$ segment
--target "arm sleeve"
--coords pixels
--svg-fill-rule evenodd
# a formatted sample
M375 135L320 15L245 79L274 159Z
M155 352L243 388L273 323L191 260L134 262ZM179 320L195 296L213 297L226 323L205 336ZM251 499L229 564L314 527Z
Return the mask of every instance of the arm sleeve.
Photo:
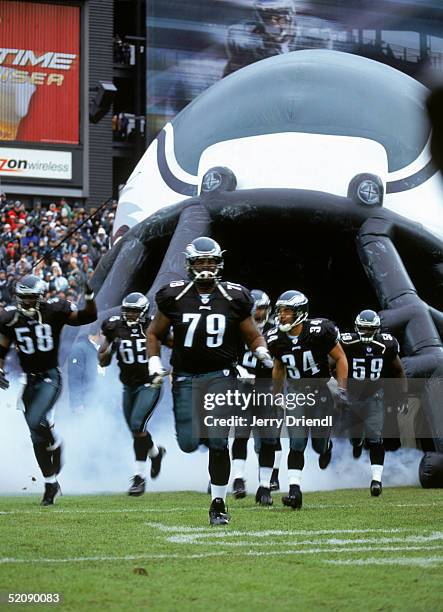
M172 310L173 310L174 298L168 290L170 286L165 286L158 291L155 297L158 309L160 312L169 318Z
M337 326L331 321L327 320L322 323L323 329L322 341L325 349L328 354L336 345L340 339L340 333Z
M239 316L240 321L242 321L252 315L251 314L252 308L254 303L251 295L248 289L243 288L241 297L237 298L237 305Z

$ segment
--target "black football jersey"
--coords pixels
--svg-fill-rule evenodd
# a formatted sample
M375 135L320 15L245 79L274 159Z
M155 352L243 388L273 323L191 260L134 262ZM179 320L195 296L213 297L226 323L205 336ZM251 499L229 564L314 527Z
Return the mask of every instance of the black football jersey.
M272 378L272 368L266 368L254 355L244 343L242 343L239 348L238 363L242 366L247 369L249 373L254 375L258 378ZM266 323L263 329L263 335L265 335L268 330L272 328L272 324Z
M110 344L115 343L117 348L116 352L118 365L120 370L120 379L123 384L131 386L149 383L148 360L146 349L146 339L145 330L142 325L138 324L130 326L125 323L119 316L114 316L102 322L102 332Z
M349 381L348 388L351 395L356 398L359 397L363 398L377 391L383 385L380 379L389 377L391 374L390 368L393 361L399 353L399 344L395 337L388 333L380 333L376 334L371 342L361 342L359 335L353 332L351 333L343 333L341 336L341 343L348 360L348 373Z
M302 330L299 336L291 336L275 327L267 332L265 336L271 355L282 362L285 366L288 379L313 378L330 378L330 372L328 354L339 341L339 331L333 322L327 319L307 319L303 324Z
M221 283L228 295L232 297L231 302L216 287L211 294L200 295L194 285L179 300L175 300L187 284L187 281L174 281L159 290L156 296L157 308L172 321L174 343L171 358L171 364L176 371L200 373L226 369L237 363L241 335L238 325L251 314L253 300L248 290L240 285L228 282Z
M68 319L71 313L76 310L76 305L66 299L52 298L40 304L40 316L30 317L24 315L14 306L10 306L0 313L0 332L10 340L15 345L21 367L25 373L36 373L45 372L50 369L58 367L58 352L61 332L64 325L69 323Z

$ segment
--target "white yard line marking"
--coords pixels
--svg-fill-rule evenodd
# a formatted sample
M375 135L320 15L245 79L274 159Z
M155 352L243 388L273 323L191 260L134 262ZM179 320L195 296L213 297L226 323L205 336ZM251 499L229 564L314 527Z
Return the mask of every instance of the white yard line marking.
M406 536L402 538L395 537L391 538L382 537L378 538L339 539L335 538L320 540L311 539L307 540L292 540L275 541L270 544L270 542L237 540L237 541L218 540L210 541L201 541L200 537L207 537L207 534L199 534L186 534L166 537L166 541L177 544L182 544L237 547L251 547L275 545L282 546L344 546L360 544L372 544L413 543L422 543L443 540L443 533L433 534L429 536Z
M251 531L234 531L225 529L214 531L213 527L188 527L164 525L165 524L154 522L145 522L147 526L157 529L162 532L179 534L191 532L202 533L197 537L208 537L223 538L227 536L236 537L240 536L271 537L287 535L293 536L296 535L320 535L378 533L398 533L410 531L413 529L398 528L350 529L309 530L273 530Z
M57 508L51 508L51 514L118 514L131 512L150 513L157 513L161 514L166 513L193 512L201 511L206 512L208 508L206 507L185 507L163 508L129 508L107 509L79 509ZM307 510L316 509L341 509L369 507L367 503L357 504L310 504L307 501L306 506ZM384 502L384 507L433 507L443 505L443 500L426 503L394 503ZM35 509L0 511L0 516L26 514L40 515L46 511L36 505ZM265 509L254 506L244 506L236 505L234 508L235 513L240 512L247 512L254 511L263 512ZM282 507L274 510L280 510L283 512L288 512Z
M347 566L383 565L396 565L411 566L432 567L443 563L443 556L437 556L433 557L397 557L386 559L375 558L357 559L335 560L325 560L322 562L329 564Z
M77 509L51 508L49 511L52 514L117 514L136 512L141 513L170 513L202 511L207 511L207 508L183 507L176 507L174 508L143 508L109 509ZM31 514L37 516L46 514L48 511L36 506L35 510L20 510L4 511L0 512L1 515Z
M304 507L311 509L331 509L366 508L369 506L365 501L359 504L352 503L350 504L310 504L308 500L305 505L304 503ZM387 507L432 507L439 506L443 505L443 500L441 501L437 501L421 503L403 503L383 502L383 505ZM258 511L262 511L263 509L259 507L253 508ZM387 488L384 490L388 490Z
M237 552L227 551L209 552L189 554L171 553L116 556L101 556L58 558L31 558L27 559L13 558L0 558L0 564L49 564L95 562L120 561L147 560L188 559L198 559L212 557L234 556L241 557L245 556L250 557L260 557L290 555L301 555L341 553L348 553L372 551L408 551L431 550L442 549L443 546L430 546L378 547L364 546L366 547L327 549L317 548L300 550L278 551L251 551Z

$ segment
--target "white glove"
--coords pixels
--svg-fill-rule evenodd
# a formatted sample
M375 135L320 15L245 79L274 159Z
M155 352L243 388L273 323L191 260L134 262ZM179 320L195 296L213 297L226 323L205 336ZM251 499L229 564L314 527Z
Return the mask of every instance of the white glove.
M168 373L163 366L160 357L156 356L149 357L148 365L149 375L154 377L152 381L152 385L156 386L160 386L162 383L164 378Z
M267 348L260 346L254 351L254 356L261 362L264 367L269 368L273 368L274 363L272 358Z

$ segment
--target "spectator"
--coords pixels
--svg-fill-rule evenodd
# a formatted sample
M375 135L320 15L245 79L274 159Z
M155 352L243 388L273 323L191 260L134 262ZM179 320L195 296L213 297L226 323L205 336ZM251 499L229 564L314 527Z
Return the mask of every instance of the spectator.
M99 226L96 237L96 242L99 248L103 246L108 247L109 243L109 238L103 226Z
M4 270L0 270L0 305L3 307L8 304L12 301L12 288L7 278L6 271Z
M58 262L54 261L51 265L51 269L53 277L53 281L54 289L58 292L62 291L65 292L69 288L69 284L67 278L63 276L61 268Z
M77 203L72 206L63 198L46 206L37 201L30 211L26 212L25 205L19 200L10 202L2 191L0 198L0 308L14 300L12 288L17 278L32 271L46 281L49 295L65 295L69 299L77 302L79 290L83 287L84 280L91 277L100 257L107 252L109 244L109 233L112 229L116 201L111 208L111 212L89 220L87 211ZM74 232L68 242L62 242L63 237L69 232ZM77 226L84 220L88 220L80 229L76 230Z
M31 273L32 267L29 261L24 254L23 254L17 262L15 266L15 271L17 276L22 276Z

